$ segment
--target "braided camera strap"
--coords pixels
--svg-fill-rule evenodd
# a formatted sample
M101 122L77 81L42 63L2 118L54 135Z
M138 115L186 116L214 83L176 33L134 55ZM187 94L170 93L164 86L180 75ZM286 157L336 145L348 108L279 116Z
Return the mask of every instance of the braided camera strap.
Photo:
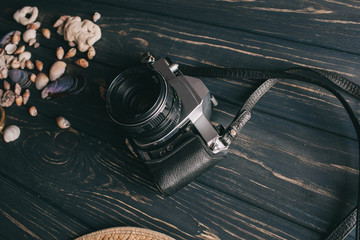
M180 66L180 70L186 75L201 77L227 78L236 79L267 80L258 87L245 102L243 106L227 129L225 133L222 137L224 142L230 144L237 134L251 117L251 111L255 105L268 90L279 81L288 80L294 80L301 81L317 85L327 90L335 95L343 105L351 120L356 131L360 149L360 124L354 112L344 97L335 88L339 88L360 99L360 86L353 82L335 73L323 70L306 68L293 68L278 72L274 72L255 70L232 68L215 68ZM344 239L356 226L356 240L360 240L360 215L356 207L326 238L326 240ZM314 73L323 78L321 81L313 78L308 78L299 74L304 72L309 72ZM358 198L357 205L360 206L360 194L358 194ZM360 192L360 174L359 177L359 188L357 192ZM359 154L359 164L360 162L360 152Z

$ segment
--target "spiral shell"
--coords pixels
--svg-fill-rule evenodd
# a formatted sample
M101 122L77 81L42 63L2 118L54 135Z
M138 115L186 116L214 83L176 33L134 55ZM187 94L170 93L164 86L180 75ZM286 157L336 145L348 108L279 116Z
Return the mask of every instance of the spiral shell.
M24 52L25 50L25 45L21 45L23 46L18 47L14 54L20 54Z
M35 85L36 89L41 90L46 86L49 81L49 79L45 73L39 73L36 77L35 81Z
M70 127L71 125L69 121L63 117L57 117L56 120L58 126L62 129L66 129Z
M43 28L42 31L43 36L47 39L50 39L51 34L49 29L45 28Z
M35 62L36 68L39 69L37 70L41 72L43 69L43 64L40 60L36 60Z
M65 58L65 59L70 58L76 55L77 50L75 49L77 48L70 48L70 50L66 53Z
M76 59L75 64L78 64L76 65L81 66L83 68L87 68L89 65L88 61L86 59L82 58L77 60Z
M21 95L17 96L16 95L15 102L17 106L21 106L23 102L23 99Z
M21 94L21 90L22 90L20 85L17 83L16 82L14 92L16 95L20 95Z
M10 88L10 83L5 80L4 80L3 84L3 88L6 90L9 90Z
M49 73L49 77L50 81L53 81L57 79L63 75L65 71L66 66L67 66L65 62L61 61L56 61L51 67Z
M93 59L96 53L95 48L92 46L90 46L88 50L87 55L88 59L91 60Z
M64 49L62 47L58 47L56 51L56 55L59 60L62 60L64 55Z
M36 78L36 74L32 73L31 73L30 77L30 81L33 82L35 82Z
M19 31L15 31L15 32L12 37L12 43L16 45L20 42L21 38L21 32Z
M24 105L27 104L28 101L30 97L30 90L28 89L26 89L25 92L24 91L22 98L23 96L23 103Z
M14 125L11 125L5 128L3 137L5 142L7 143L17 140L20 135L20 128L18 126Z
M29 111L30 115L34 117L37 116L38 112L36 107L34 106L33 106L29 108Z

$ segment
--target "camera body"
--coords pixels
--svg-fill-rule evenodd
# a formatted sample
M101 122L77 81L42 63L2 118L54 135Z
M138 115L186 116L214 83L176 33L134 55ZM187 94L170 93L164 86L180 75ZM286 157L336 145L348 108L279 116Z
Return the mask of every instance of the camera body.
M200 79L183 75L176 64L172 64L169 59L161 58L154 62L146 63L141 66L129 69L117 76L108 88L106 97L107 109L112 119L117 122L128 135L126 143L130 151L136 156L142 159L149 168L153 176L156 185L163 194L170 195L183 187L221 160L227 152L227 146L221 141L220 136L224 129L221 125L212 125L209 120L214 106L218 103Z

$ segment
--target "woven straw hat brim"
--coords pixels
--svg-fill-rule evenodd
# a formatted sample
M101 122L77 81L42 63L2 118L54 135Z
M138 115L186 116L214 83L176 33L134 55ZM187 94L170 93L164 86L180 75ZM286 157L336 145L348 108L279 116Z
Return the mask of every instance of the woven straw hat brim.
M76 239L74 240L103 240L107 239L120 240L129 240L133 239L140 240L176 240L164 234L151 230L142 228L134 227L115 227L113 228L112 228L101 230L88 234L87 234Z

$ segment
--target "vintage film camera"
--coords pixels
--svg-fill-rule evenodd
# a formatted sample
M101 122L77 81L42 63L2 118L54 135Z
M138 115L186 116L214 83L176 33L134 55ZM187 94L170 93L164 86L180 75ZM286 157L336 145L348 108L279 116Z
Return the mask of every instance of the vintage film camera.
M142 159L149 168L153 176L156 185L162 193L169 195L180 189L221 160L227 152L227 145L222 141L220 136L224 130L221 125L213 126L209 120L212 113L212 108L218 103L200 79L183 75L176 64L172 64L170 60L161 58L155 61L150 55L146 58L148 62L136 67L128 69L117 76L108 88L106 98L107 109L111 117L128 136L126 143L131 152Z

